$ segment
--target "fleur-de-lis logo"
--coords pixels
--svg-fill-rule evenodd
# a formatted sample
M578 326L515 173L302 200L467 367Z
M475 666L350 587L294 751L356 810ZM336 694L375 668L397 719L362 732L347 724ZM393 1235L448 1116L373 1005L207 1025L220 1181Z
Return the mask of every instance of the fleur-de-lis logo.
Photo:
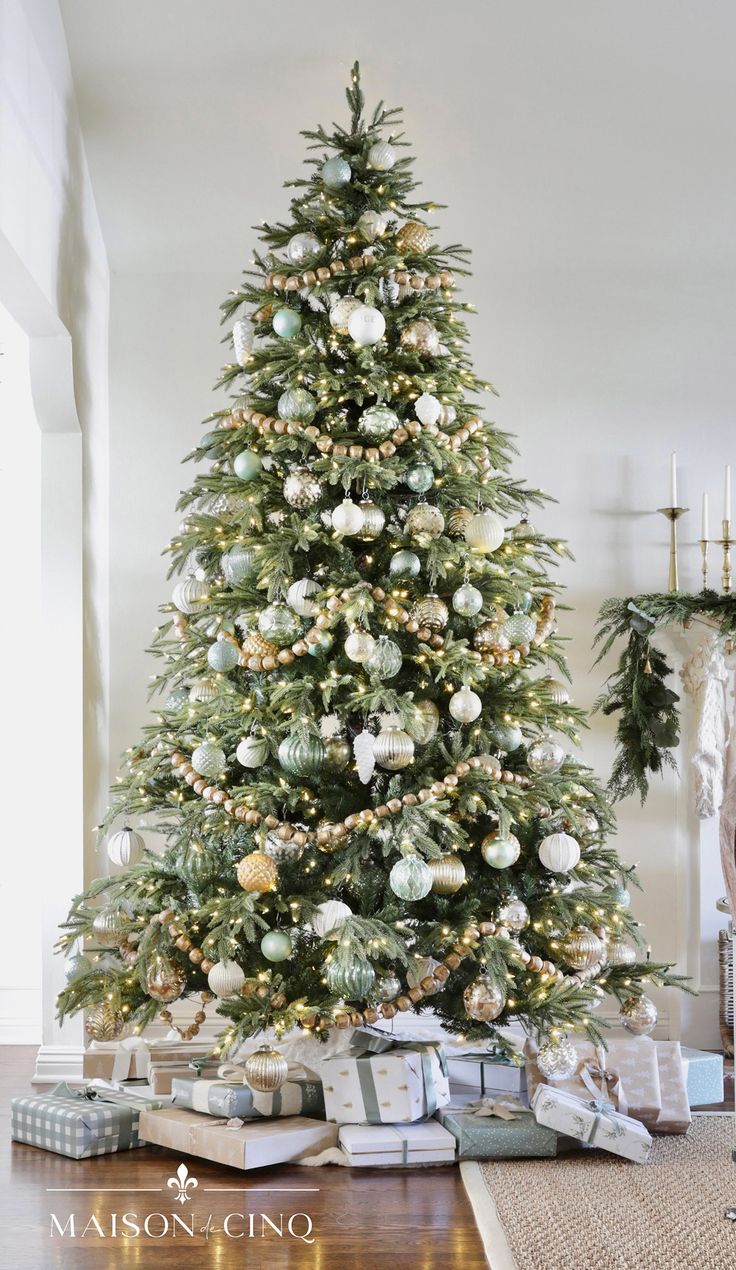
M179 1191L175 1198L175 1202L183 1204L193 1198L187 1192L189 1188L194 1189L198 1186L198 1182L196 1178L190 1177L187 1165L182 1163L177 1170L176 1175L169 1178L167 1184L169 1188L175 1188Z

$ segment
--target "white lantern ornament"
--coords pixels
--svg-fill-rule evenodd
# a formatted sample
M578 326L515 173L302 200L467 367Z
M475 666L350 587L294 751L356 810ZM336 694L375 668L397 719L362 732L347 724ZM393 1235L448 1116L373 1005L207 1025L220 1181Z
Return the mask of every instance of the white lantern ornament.
M348 321L348 331L351 338L361 347L369 347L375 345L383 337L386 327L385 319L381 311L370 305L361 305L360 308L354 310Z
M108 855L113 864L124 867L134 864L139 860L145 847L144 839L128 825L109 837L107 844Z
M210 990L219 998L231 997L239 993L241 987L246 977L241 967L235 962L231 960L217 961L208 974L208 982Z
M538 849L538 856L544 867L555 873L566 873L575 868L580 859L580 847L575 838L563 831L546 836L540 843Z

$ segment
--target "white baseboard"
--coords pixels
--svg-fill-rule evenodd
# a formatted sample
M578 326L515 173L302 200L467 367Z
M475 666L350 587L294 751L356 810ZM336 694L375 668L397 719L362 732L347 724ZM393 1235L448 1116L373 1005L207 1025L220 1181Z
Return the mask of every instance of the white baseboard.
M37 1053L35 1070L31 1081L32 1085L42 1085L55 1084L61 1081L81 1081L83 1074L83 1064L84 1048L80 1046L65 1046L41 1045Z

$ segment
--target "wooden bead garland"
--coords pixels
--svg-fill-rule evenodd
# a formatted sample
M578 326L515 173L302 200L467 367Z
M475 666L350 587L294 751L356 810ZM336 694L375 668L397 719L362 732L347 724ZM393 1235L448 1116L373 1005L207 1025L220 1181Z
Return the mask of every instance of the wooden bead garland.
M286 292L296 292L305 287L311 287L329 282L334 278L349 272L356 273L373 267L377 262L376 257L370 254L362 254L350 257L347 261L338 259L331 262L329 266L325 265L296 274L286 274L282 272L271 272L264 276L263 283L264 289ZM410 273L406 270L380 272L379 276L390 278L400 286L407 286L414 290L451 288L455 287L455 276L450 270L442 270L435 274Z
M184 1029L175 1023L171 1011L165 1007L159 1011L161 1019L170 1027L177 1031L182 1040L190 1040L198 1034L201 1026L206 1020L206 1014L204 1009L197 1011L191 1024ZM214 999L214 994L208 991L200 993L200 999L203 1005Z

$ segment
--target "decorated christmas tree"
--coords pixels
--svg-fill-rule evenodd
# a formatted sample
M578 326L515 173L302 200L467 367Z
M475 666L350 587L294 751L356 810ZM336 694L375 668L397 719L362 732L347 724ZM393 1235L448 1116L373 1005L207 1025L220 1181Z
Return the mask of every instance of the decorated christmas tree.
M649 1032L657 1018L645 986L679 982L667 966L644 959L629 896L633 873L604 842L613 817L592 772L570 754L584 718L569 702L550 569L564 545L536 531L527 515L544 497L509 473L514 444L485 415L490 384L475 376L467 350L466 251L441 245L427 222L437 206L418 199L398 111L379 106L367 117L356 65L348 93L348 126L305 133L313 153L284 222L260 227L264 248L222 308L234 354L219 383L229 395L190 456L201 468L180 503L184 518L170 550L176 582L151 650L161 660L155 717L128 756L103 831L117 872L97 880L74 903L60 944L71 955L61 1014L86 1009L89 1035L115 1039L128 1025L139 1031L182 996L202 999L186 1035L194 1035L216 997L224 1048L268 1028L280 1036L296 1026L319 1034L430 1007L451 1031L480 1038L516 1019L545 1042L539 1066L561 1072L570 1061L567 1031L601 1035L593 1009L611 992L631 1032Z

